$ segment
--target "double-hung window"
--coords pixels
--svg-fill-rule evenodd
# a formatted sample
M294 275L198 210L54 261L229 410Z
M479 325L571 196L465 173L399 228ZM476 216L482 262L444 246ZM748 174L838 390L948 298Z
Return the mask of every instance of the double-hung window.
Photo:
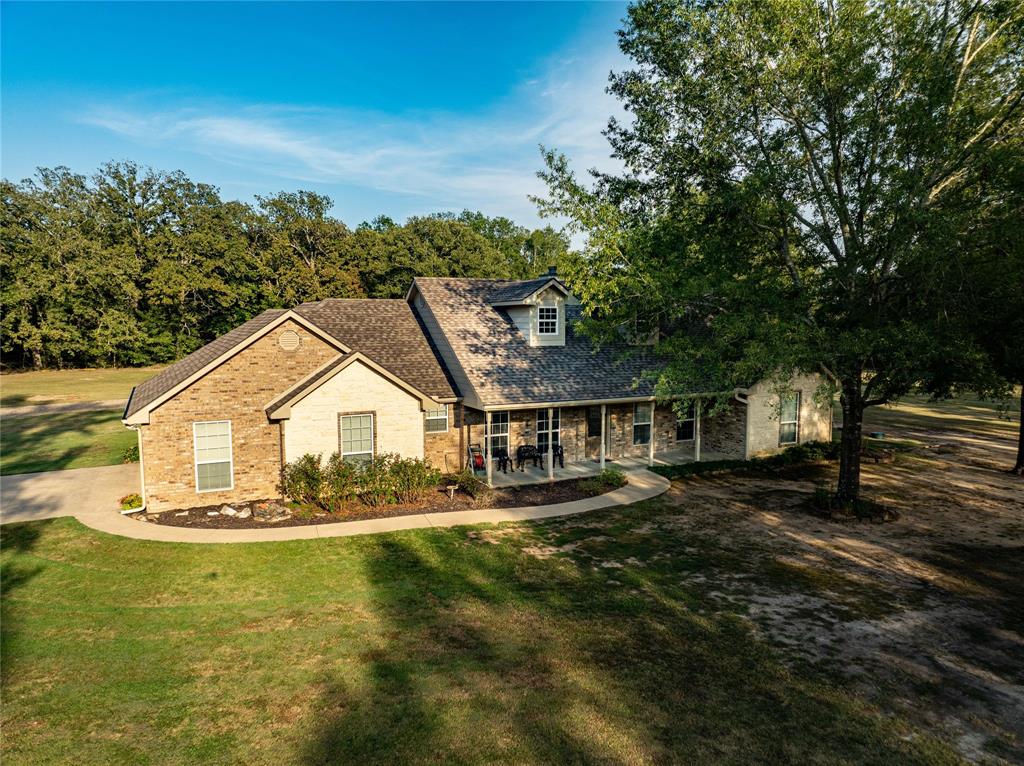
M537 428L537 446L541 454L546 454L549 449L549 445L560 445L560 410L557 408L553 408L551 421L548 420L548 411L545 407L537 410L536 416Z
M649 444L651 439L651 424L652 408L650 403L635 403L633 415L633 445L642 445Z
M695 406L693 402L690 402L685 413L677 420L676 431L676 441L687 441L694 440L695 436Z
M363 414L345 415L340 416L340 431L341 455L344 460L355 462L369 462L374 456L374 418L372 412Z
M590 406L586 408L587 426L587 438L600 438L601 434L601 406Z
M448 408L445 404L441 409L427 410L425 414L425 431L428 433L440 433L448 431Z
M231 430L231 421L223 421L193 422L195 472L197 492L206 492L220 490L229 490L233 488L233 476Z
M543 335L558 335L558 307L552 307L542 306L538 308L538 334Z
M509 447L509 411L502 411L500 412L493 412L491 416L491 429L487 436L490 440L490 455L493 457L496 451L503 449L507 451Z
M797 444L799 436L799 417L801 398L800 392L796 392L781 397L779 445Z

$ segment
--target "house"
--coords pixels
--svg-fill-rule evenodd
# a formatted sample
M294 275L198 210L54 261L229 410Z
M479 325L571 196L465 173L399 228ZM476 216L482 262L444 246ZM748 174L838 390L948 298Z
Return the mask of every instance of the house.
M545 277L523 281L417 277L404 299L325 300L263 312L134 388L122 421L138 432L144 502L153 511L275 497L282 465L309 453L328 455L339 450L346 459L358 460L388 451L425 459L448 473L465 468L471 444L490 457L522 445L561 446L566 464L600 468L610 461L698 460L709 456L743 458L780 449L789 444L832 437L830 412L814 403L816 376L796 377L791 384L795 393L784 401L765 383L734 394L725 412L707 419L696 405L680 421L670 403L655 401L652 385L642 374L658 366L651 348L640 346L624 358L617 349L596 350L573 326L580 305L553 271ZM554 478L561 471L548 459L543 468L516 475L513 480ZM488 458L485 471L489 482L509 481Z

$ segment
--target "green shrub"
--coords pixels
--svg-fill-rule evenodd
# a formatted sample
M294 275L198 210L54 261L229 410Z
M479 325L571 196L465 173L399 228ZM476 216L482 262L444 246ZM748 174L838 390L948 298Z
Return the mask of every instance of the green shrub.
M395 490L400 502L411 503L422 499L436 491L441 479L441 472L431 466L424 460L413 458L402 458L395 456L390 468L395 484Z
M331 455L322 471L322 482L320 493L322 507L333 512L338 512L357 498L361 482L361 472L358 464L343 460L340 454L336 452Z
M480 479L468 468L459 473L449 476L450 483L456 484L458 489L471 497L475 498L487 492L489 489L484 481Z
M121 453L121 462L125 464L139 462L139 449L137 444L124 449Z
M306 454L297 460L283 465L279 489L284 496L293 501L304 504L325 507L323 495L324 491L324 475L321 459L319 455Z
M360 489L359 494L360 499L368 505L375 506L398 503L398 489L394 474L391 468L395 457L388 452L374 457L362 463L359 476Z
M119 502L122 510L131 510L141 508L142 504L142 497L137 493L132 493L120 498Z
M622 487L627 484L627 478L623 472L615 468L605 468L595 477L600 484L609 489L614 489Z

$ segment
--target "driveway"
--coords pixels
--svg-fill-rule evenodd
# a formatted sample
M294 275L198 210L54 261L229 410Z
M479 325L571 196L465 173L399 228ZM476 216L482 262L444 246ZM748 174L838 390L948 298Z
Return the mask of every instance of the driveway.
M118 465L4 476L0 478L0 522L27 521L71 515L80 517L90 514L106 514L119 507L118 499L127 494L139 492L140 483L139 464L132 463Z

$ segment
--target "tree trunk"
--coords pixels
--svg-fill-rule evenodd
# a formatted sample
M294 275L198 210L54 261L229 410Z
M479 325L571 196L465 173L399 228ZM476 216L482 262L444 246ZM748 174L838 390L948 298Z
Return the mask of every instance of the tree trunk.
M1012 473L1020 476L1024 476L1024 388L1022 388L1022 392L1020 400L1020 418L1018 440L1017 453L1014 467Z
M862 428L864 407L858 382L844 385L841 397L841 403L843 415L843 425L841 437L839 478L836 499L841 507L851 507L859 498Z

